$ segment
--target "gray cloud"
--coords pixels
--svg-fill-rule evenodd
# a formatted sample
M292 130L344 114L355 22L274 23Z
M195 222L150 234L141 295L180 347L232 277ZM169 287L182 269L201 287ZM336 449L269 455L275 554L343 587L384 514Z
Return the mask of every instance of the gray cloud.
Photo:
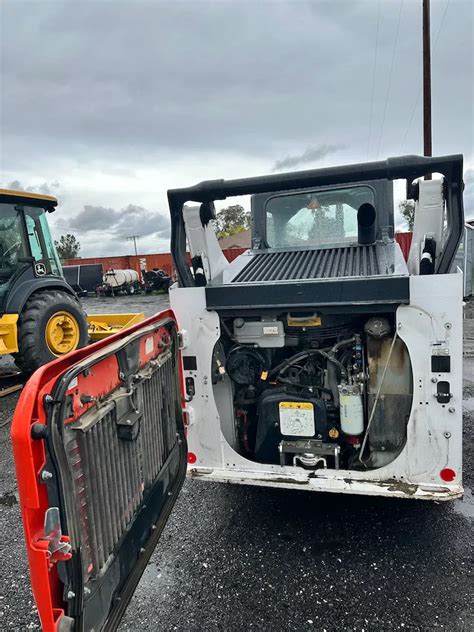
M301 165L318 161L344 148L343 145L328 145L324 144L319 146L307 148L304 152L298 155L287 156L286 158L276 161L273 167L273 171L285 169L292 169Z
M63 217L57 222L58 227L66 229L75 230L85 233L92 231L111 230L120 214L114 209L101 206L85 205L83 210L69 220Z
M59 230L70 231L89 237L89 233L100 233L107 237L115 237L121 239L133 234L145 237L156 235L162 237L169 234L169 219L160 213L150 211L140 206L130 204L118 210L101 206L87 205L76 215L70 218L62 217L57 221L56 225Z
M55 181L50 183L44 182L38 185L26 185L22 184L19 180L13 180L6 185L6 188L15 190L39 193L46 195L56 195L58 190L60 186L59 182Z
M128 159L138 164L153 160L161 151L179 155L190 150L199 154L211 149L227 153L267 157L270 165L287 147L308 146L315 138L324 144L344 144L359 158L365 157L368 136L377 3L351 0L283 2L266 3L218 2L214 0L193 3L159 2L111 2L5 2L2 11L3 139L10 164L24 165L36 160L37 168L52 156L117 158L117 149L126 151ZM421 28L418 3L404 3L400 28L403 35L398 44L385 126L381 130L388 75L399 4L385 1L380 27L370 157L374 159L380 136L382 155L421 150L420 107L416 112L405 148L399 147L421 86L420 36ZM450 6L432 61L436 126L433 144L442 151L473 151L468 103L472 103L472 14L469 0ZM432 3L433 30L438 28L445 3ZM45 39L46 32L56 35Z

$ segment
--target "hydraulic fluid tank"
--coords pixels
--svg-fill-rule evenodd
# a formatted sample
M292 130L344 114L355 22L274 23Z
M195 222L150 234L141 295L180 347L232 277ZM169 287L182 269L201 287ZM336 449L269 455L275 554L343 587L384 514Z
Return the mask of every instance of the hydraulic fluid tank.
M346 435L356 436L362 434L364 430L364 418L362 394L358 385L352 386L343 384L339 386L340 417L341 429Z
M112 287L119 287L137 282L138 282L139 278L138 274L135 270L131 269L116 269L107 271L104 275L104 283Z

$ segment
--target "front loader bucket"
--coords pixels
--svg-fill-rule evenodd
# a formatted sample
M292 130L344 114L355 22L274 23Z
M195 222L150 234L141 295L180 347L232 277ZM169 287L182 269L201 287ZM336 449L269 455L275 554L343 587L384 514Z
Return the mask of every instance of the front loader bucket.
M90 314L87 316L89 335L92 341L97 341L105 338L131 326L143 321L145 317L144 313L125 313L123 314Z

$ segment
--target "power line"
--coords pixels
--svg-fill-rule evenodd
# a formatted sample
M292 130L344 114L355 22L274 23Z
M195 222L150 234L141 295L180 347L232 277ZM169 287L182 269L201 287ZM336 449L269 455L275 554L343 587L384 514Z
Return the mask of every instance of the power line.
M382 122L377 151L377 160L379 155L383 134L390 92L395 57L398 40L400 24L404 0L400 0L400 5L397 24L392 56L391 64L387 89L384 107Z
M377 58L378 53L379 33L380 22L381 4L381 0L379 0L378 5L378 11L376 33L376 38L374 58L373 72L372 77L372 87L371 104L369 124L369 130L367 146L367 154L366 159L368 162L372 131L372 121L374 105L375 85L376 76Z
M417 98L409 120L409 123L403 138L402 143L400 147L400 154L402 153L407 138L417 109L422 95L423 90L422 87L419 90ZM432 54L433 54L437 44L440 35L451 0L447 0L445 8L437 33L432 49Z

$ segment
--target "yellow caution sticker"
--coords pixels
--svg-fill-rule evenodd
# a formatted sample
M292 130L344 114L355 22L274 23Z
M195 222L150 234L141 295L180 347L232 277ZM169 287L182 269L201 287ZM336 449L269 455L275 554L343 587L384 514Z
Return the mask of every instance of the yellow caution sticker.
M314 407L312 403L308 402L283 402L279 403L280 430L282 435L289 436L311 437L315 435Z
M267 371L263 371L261 374L260 379L264 381L266 380L268 376L268 372Z
M313 410L314 407L312 403L308 402L280 402L279 405L280 409L294 409Z

